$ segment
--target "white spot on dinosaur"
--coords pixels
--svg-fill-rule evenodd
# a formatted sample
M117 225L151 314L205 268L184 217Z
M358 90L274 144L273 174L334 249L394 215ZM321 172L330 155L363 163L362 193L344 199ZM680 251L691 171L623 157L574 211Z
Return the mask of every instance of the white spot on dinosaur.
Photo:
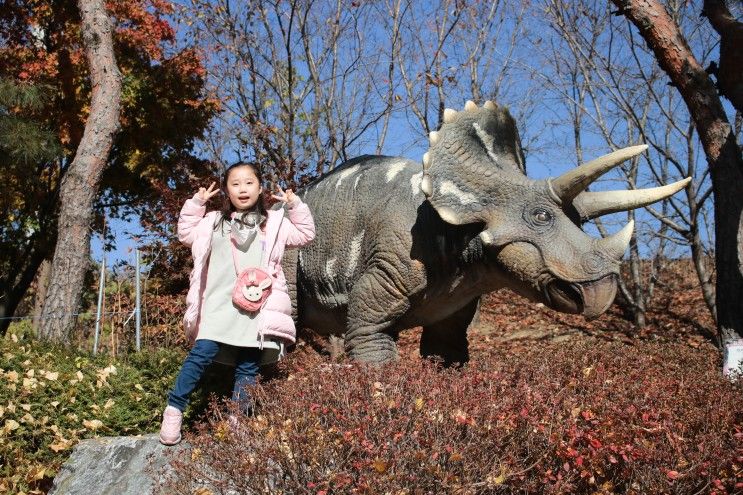
M456 197L459 203L465 205L479 202L478 199L474 194L463 191L453 182L449 180L444 180L440 182L439 190L442 195L450 195Z
M335 185L336 189L340 186L343 180L352 175L359 170L359 165L355 165L351 167L342 171L338 173L338 179Z
M358 175L354 182L353 189L355 191L362 176L361 174L359 175Z
M390 165L389 165L388 169L386 173L386 182L388 183L392 181L406 166L406 162L400 161L401 162L396 162Z
M420 189L421 179L422 181L423 171L413 174L410 180L413 197L423 192Z
M336 258L331 258L326 262L326 266L325 269L326 273L329 278L334 278L336 274L335 272L335 268Z
M361 232L353 237L350 244L349 257L347 268L345 274L347 277L351 277L355 270L359 260L361 252L361 248L362 242L365 232L363 229Z
M458 225L462 223L459 218L453 210L449 208L445 207L438 207L436 209L442 219L446 222L454 225Z

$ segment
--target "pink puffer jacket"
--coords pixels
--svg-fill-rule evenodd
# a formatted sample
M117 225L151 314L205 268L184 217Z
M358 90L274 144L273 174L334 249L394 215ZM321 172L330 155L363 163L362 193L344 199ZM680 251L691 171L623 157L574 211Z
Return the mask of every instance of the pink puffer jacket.
M290 343L295 342L296 330L291 314L291 303L281 263L285 248L304 246L313 240L315 235L315 226L309 207L297 197L295 204L290 207L285 218L284 209L268 210L265 228L266 242L261 267L273 276L272 291L260 313L258 332L261 337L269 336L278 337ZM190 276L190 286L186 300L187 308L184 317L184 327L187 337L193 342L197 337L202 304L204 295L213 228L220 214L219 210L206 213L205 203L195 196L184 203L178 221L178 238L185 245L191 247L194 262L194 266Z

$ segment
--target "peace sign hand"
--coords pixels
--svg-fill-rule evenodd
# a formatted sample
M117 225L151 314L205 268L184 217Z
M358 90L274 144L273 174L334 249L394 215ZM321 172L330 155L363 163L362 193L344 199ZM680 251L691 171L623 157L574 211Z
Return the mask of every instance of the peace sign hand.
M277 187L279 193L272 194L272 198L285 203L289 205L293 205L298 199L296 195L291 189L287 189L284 191L279 187Z
M212 197L220 192L219 189L215 189L216 182L212 182L208 189L201 187L196 194L196 197L205 203L211 199Z

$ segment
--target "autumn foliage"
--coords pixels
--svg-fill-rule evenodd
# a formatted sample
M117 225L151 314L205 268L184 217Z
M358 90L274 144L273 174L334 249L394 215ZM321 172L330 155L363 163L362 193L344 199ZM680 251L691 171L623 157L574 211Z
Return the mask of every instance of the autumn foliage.
M137 160L135 149L129 149L131 140L138 144L141 152L156 143L149 142L168 136L167 144L177 149L183 148L183 143L171 142L172 126L182 126L177 133L182 139L190 140L199 135L216 103L202 95L204 71L199 55L192 49L175 49L175 31L166 17L173 12L172 2L162 0L140 0L132 1L112 0L105 3L114 21L114 40L117 62L124 78L121 146L129 153L128 160ZM38 115L46 119L51 128L56 129L67 152L74 152L82 134L89 103L88 71L79 28L80 20L76 2L67 0L62 2L29 2L15 0L4 3L0 19L4 41L0 54L0 74L30 84L48 84L56 89L53 105ZM144 127L155 136L139 135Z
M733 493L743 488L743 445L741 389L721 379L714 354L682 345L643 343L634 346L598 340L581 340L569 345L550 343L515 352L479 344L472 363L460 370L438 368L434 363L411 359L382 367L313 361L305 351L295 354L285 369L286 376L255 389L257 404L254 417L243 417L236 428L225 419L228 411L218 407L190 438L191 455L174 458L175 474L162 493L192 493L202 479L209 479L218 492L315 494L344 493L606 493Z
M487 296L470 337L472 361L462 369L443 369L418 357L419 330L404 331L398 341L402 360L379 368L328 359L324 340L308 333L275 378L254 389L257 404L253 417L242 417L237 428L229 423L230 407L216 404L211 414L188 435L191 455L172 460L174 474L161 488L162 493L191 493L206 478L214 492L325 494L349 493L434 494L544 493L617 494L693 493L728 494L743 492L743 411L741 382L732 383L721 377L719 352L704 335L713 327L686 260L671 263L659 283L645 330L632 327L615 304L607 315L593 321L555 312L502 291Z
M2 202L8 217L2 232L3 248L0 252L0 283L4 300L0 317L21 315L17 310L44 260L50 258L57 239L60 187L79 145L90 110L91 91L88 68L81 36L80 15L75 0L49 1L10 0L3 3L0 12L0 80L7 80L30 95L32 89L41 95L35 105L6 105L6 112L33 124L53 137L53 154L28 163L13 163L0 169L0 176L7 189ZM196 47L178 42L173 21L173 3L165 0L110 0L105 3L111 15L116 63L122 75L120 126L99 185L92 229L103 234L109 247L114 241L103 218L117 218L157 208L158 184L171 180L178 173L205 173L205 162L193 157L195 144L218 109L218 102L207 92L203 55ZM8 320L0 320L0 335L5 333Z

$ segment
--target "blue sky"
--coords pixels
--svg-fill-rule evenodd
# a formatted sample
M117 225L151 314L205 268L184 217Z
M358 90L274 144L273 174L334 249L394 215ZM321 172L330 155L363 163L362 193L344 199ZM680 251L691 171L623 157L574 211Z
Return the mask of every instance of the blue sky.
M508 61L515 76L508 78L496 90L498 103L508 105L515 116L523 112L528 115L518 122L522 129L522 139L534 147L527 152L527 169L530 177L541 178L557 175L576 165L572 127L565 99L558 96L560 81L550 63L569 63L567 48L556 41L554 27L541 15L535 15L527 19L531 33L523 33L524 41L517 44L513 54L508 53L508 46L492 48L491 56L496 60L487 77L494 78L499 76L498 70ZM402 156L419 161L428 144L424 135L415 129L409 113L398 111L393 114L390 131L383 150L384 154ZM584 161L611 151L604 138L592 123L592 119L605 118L607 114L617 111L606 100L602 100L600 92L597 100L589 99L585 101L587 108L581 143ZM116 249L106 254L108 263L133 260L133 250L136 246L135 236L139 228L135 217L129 222L110 218L108 225L116 237ZM448 103L456 109L461 108L469 96L465 85L449 89ZM367 35L382 45L386 39L378 26L367 27ZM504 16L503 22L492 29L514 30L513 11ZM92 257L98 261L102 258L101 240L94 237L91 242ZM180 44L187 39L187 29L182 19L172 19L178 27ZM355 155L374 153L374 143L361 144L356 149ZM627 184L615 181L598 184L598 189L612 188L625 189ZM446 64L456 65L457 49L452 47L447 53ZM689 118L682 102L677 107L679 122ZM614 217L610 230L618 230L623 219L620 215ZM413 5L424 14L432 7L421 2ZM613 131L623 142L621 118ZM620 50L615 55L617 59L630 56ZM222 157L227 163L235 160L229 154ZM665 85L666 80L661 77L659 85ZM548 47L547 39L556 46ZM599 11L607 6L596 6ZM550 49L555 49L552 60ZM588 231L596 231L589 226Z

